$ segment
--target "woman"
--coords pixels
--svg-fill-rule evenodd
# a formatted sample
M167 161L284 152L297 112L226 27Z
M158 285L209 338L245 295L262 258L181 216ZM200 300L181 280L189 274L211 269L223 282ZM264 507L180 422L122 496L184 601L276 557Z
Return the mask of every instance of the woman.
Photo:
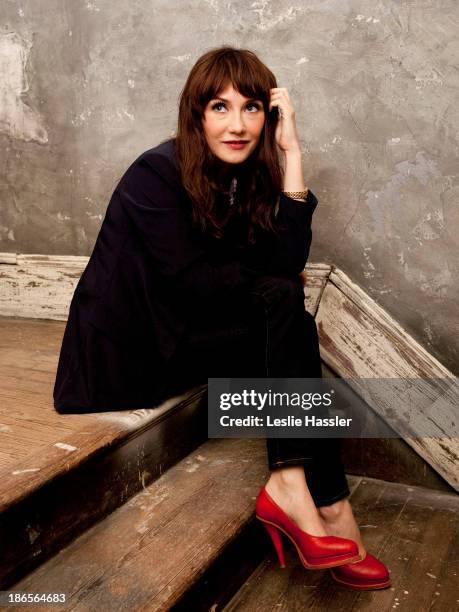
M205 53L193 67L181 95L177 136L140 155L130 166L115 189L92 254L73 296L61 349L54 392L54 406L59 413L119 410L154 406L163 399L214 377L257 376L294 377L321 377L321 367L317 331L313 317L305 311L302 284L299 276L306 262L311 240L311 218L318 201L304 186L294 108L286 88L278 88L273 73L250 51L224 47ZM333 579L354 588L384 588L390 584L386 566L366 552L348 500L349 490L335 440L267 439L270 478L256 500L256 513L271 537L283 566L282 532L294 542L304 567L315 569L332 568ZM280 167L278 148L284 156L284 170Z

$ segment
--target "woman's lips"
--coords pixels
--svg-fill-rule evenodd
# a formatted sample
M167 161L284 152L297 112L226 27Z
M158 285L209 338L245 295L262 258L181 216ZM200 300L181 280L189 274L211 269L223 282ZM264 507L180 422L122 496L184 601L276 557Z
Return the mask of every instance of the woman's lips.
M232 149L238 150L241 149L242 149L249 143L245 142L226 142L222 143L224 144Z

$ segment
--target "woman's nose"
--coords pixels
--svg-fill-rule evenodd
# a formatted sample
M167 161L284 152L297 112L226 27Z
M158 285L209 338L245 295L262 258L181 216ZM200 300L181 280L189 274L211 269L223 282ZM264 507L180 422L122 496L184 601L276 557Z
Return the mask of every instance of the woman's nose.
M231 130L239 132L245 129L245 125L244 120L241 114L239 113L233 113L230 118L229 122Z

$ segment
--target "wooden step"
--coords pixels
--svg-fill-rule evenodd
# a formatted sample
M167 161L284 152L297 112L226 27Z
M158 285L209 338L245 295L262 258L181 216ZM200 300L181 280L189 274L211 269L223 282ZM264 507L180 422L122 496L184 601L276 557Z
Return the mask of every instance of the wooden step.
M261 610L315 610L319 611L340 610L364 611L369 610L406 612L449 611L458 610L459 540L459 497L454 493L446 493L370 479L361 479L352 492L351 500L367 549L387 564L391 572L392 587L384 590L360 592L341 586L334 582L328 571L308 571L304 569L293 546L287 543L286 568L281 569L271 549L269 554L227 605L223 607L224 612L249 612Z
M171 398L159 406L146 409L105 413L62 415L53 410L52 391L64 323L54 321L0 318L0 540L2 553L0 557L0 588L5 588L157 478L170 466L174 464L207 439L207 399L205 384L182 395Z
M67 594L67 604L52 609L93 610L169 610L220 556L253 520L256 495L268 476L265 440L213 439L206 442L138 494L75 540L67 547L12 587L14 591L29 592L58 592ZM247 561L247 551L235 560L240 569ZM249 550L249 557L258 551L255 543ZM230 582L231 575L222 573L226 583Z

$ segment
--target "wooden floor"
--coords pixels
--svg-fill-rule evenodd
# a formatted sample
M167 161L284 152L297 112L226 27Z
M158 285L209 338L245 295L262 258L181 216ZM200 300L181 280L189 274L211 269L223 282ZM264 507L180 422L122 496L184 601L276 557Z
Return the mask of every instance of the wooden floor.
M160 406L145 409L103 413L61 415L54 410L52 395L60 347L65 326L65 322L34 319L0 317L0 509L7 507L18 494L24 496L59 474L80 463L98 449L158 418L187 395L171 399Z
M455 494L442 493L422 488L362 479L353 491L351 500L367 549L383 560L390 568L392 587L381 591L358 592L338 585L331 578L328 571L308 571L303 568L293 547L289 546L285 569L280 568L273 553L266 559L226 607L223 612L285 611L292 612L307 610L334 611L420 612L452 612L459 609L459 497Z

